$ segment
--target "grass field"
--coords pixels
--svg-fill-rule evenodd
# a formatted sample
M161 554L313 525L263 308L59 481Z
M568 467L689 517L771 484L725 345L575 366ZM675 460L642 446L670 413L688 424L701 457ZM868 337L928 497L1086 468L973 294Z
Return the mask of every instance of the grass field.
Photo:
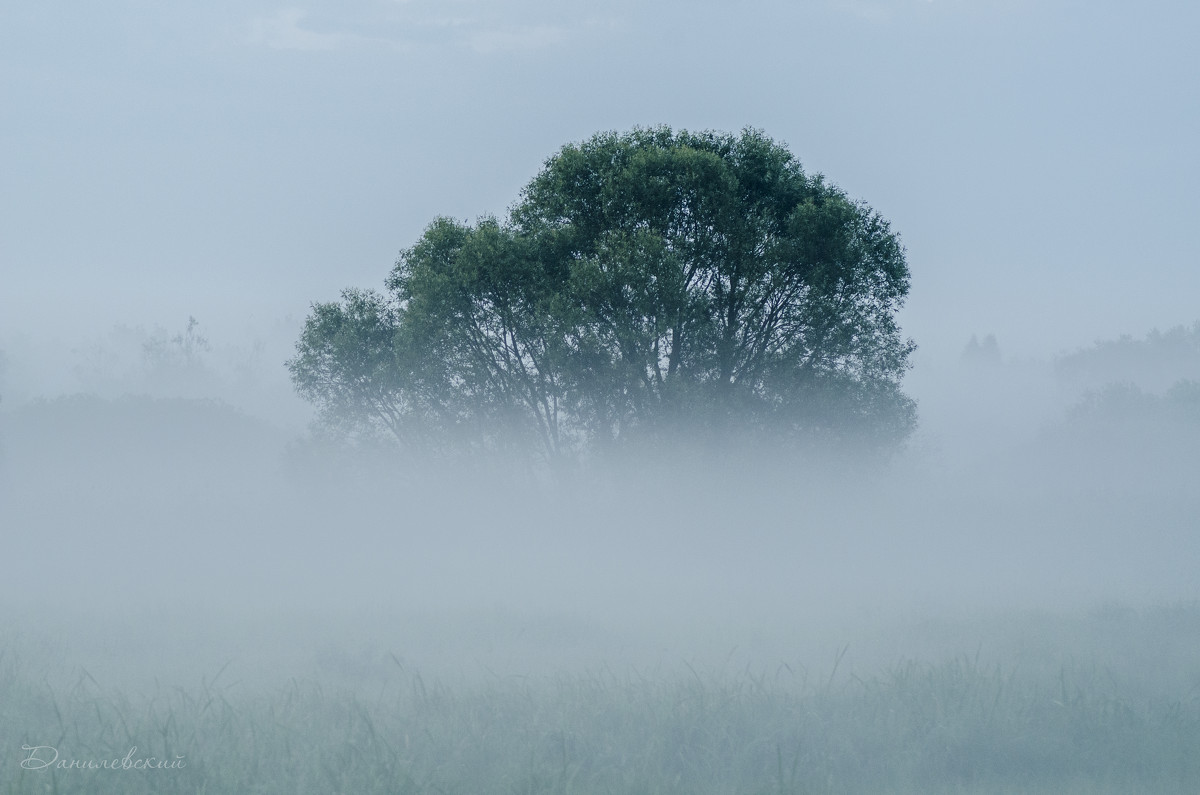
M20 636L11 636L0 655L0 792L11 793L551 793L746 793L1196 793L1200 784L1200 607L1176 606L1142 610L1108 609L1070 618L1021 619L999 633L1009 645L996 653L899 660L870 672L847 670L837 658L819 672L792 663L728 670L680 664L643 672L631 667L530 675L439 678L383 651L371 678L290 678L265 687L246 687L219 670L192 687L163 686L133 693L103 686L80 667L65 681L48 674L57 665ZM146 760L173 762L165 769L80 769L80 765ZM962 627L946 626L936 631L952 638Z

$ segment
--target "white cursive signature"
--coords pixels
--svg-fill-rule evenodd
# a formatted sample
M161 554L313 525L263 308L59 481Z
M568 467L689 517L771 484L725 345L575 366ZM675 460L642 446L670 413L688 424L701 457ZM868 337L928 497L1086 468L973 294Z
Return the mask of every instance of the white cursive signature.
M137 746L133 746L124 757L98 760L61 759L57 747L46 745L31 746L22 744L21 749L29 754L20 762L20 767L27 770L58 769L101 769L124 770L169 769L181 769L187 766L183 755L177 755L172 760L136 756Z

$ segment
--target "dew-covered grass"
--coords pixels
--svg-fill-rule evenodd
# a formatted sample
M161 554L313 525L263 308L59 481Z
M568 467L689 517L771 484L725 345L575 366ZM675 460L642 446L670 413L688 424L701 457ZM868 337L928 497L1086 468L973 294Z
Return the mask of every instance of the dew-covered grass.
M1200 633L1200 608L1095 611L1070 621L1045 617L1041 625L1024 618L1002 633L1014 646L997 654L898 659L869 671L847 669L839 649L820 671L794 661L723 669L682 662L645 671L630 665L525 675L441 676L381 651L371 678L297 677L251 687L218 670L189 687L162 684L133 691L104 685L80 666L64 681L46 673L64 661L43 660L36 645L12 634L0 655L0 793L141 793L523 793L677 793L681 795L807 793L1195 793L1200 787L1200 659L1193 655ZM182 762L161 770L79 769L78 764L126 759ZM46 746L36 758L62 760L41 768L21 746Z

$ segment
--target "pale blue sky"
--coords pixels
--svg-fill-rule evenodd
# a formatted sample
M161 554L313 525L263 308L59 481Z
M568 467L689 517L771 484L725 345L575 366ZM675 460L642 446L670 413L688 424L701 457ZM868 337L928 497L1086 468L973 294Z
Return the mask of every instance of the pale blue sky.
M543 161L561 145L602 130L654 124L732 130L754 125L787 144L802 162L889 217L908 247L914 285L903 323L928 356L957 353L972 333L995 332L1006 355L1046 355L1098 339L1200 320L1200 264L1196 252L1200 175L1200 3L1048 0L817 0L810 2L685 3L380 0L278 4L254 1L65 3L4 3L0 15L0 334L99 333L118 323L181 327L188 314L200 317L215 338L243 322L304 315L311 301L332 299L345 286L379 287L396 257L434 216L502 213Z

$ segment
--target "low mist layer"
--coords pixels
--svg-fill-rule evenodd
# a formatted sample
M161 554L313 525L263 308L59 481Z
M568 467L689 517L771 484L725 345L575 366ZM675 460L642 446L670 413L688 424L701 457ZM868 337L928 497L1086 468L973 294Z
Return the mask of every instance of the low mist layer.
M219 399L166 395L73 396L5 402L0 413L0 514L8 541L3 583L6 702L14 705L8 747L46 742L45 704L100 721L67 731L76 756L115 740L108 704L122 704L133 745L162 720L180 727L171 747L232 787L252 780L252 760L229 750L244 729L293 703L295 721L369 702L347 731L376 727L395 743L424 730L439 738L468 730L465 716L515 699L537 713L562 711L564 724L514 712L536 734L572 731L566 770L590 764L602 791L610 763L593 755L608 731L574 711L589 692L599 713L632 726L696 697L726 705L696 725L757 747L732 727L760 723L779 746L780 764L746 751L747 778L728 766L727 746L689 745L721 781L757 781L798 791L904 780L926 792L990 769L995 781L1015 782L1035 757L1011 738L1029 730L1066 742L1057 704L1070 704L1088 748L1056 744L1025 791L1074 780L1081 791L1123 791L1134 768L1164 771L1152 787L1161 792L1195 779L1176 749L1197 680L1195 598L1200 432L1193 383L1163 374L1164 389L1130 380L1090 390L1073 387L1050 364L981 360L973 355L915 378L927 420L907 447L889 456L782 456L751 448L715 456L705 445L682 445L553 472L508 464L501 457L449 463L400 455L392 448L303 436ZM459 758L440 740L412 751L411 763L370 774L416 776L412 791L477 784L500 770L509 782L554 775L549 757L517 771L501 763L529 747L478 740L491 758L448 778L420 760ZM894 733L910 731L923 761L896 779L868 774L826 741L854 746L876 736L882 758L911 759ZM949 734L936 742L920 727L925 706L961 696L973 705L939 723ZM787 722L767 702L826 717L844 734ZM664 773L672 748L641 743L644 781ZM215 724L188 699L219 698L233 723ZM318 732L308 737L321 754L341 754L346 736ZM859 717L883 709L919 724L882 728ZM368 786L339 761L320 769L342 771L330 786ZM1084 772L1064 762L1093 752L1110 761ZM455 702L404 700L425 685ZM1101 704L1119 704L1128 721L1109 724ZM684 777L662 791L703 791ZM1158 738L1154 745L1130 745L1133 736ZM932 754L938 742L964 756Z
M183 399L71 397L13 407L4 412L4 521L12 539L3 598L40 619L60 612L85 622L177 608L193 618L167 621L169 635L185 623L279 615L282 620L340 627L381 644L390 620L422 622L426 636L441 621L457 667L471 668L467 646L482 625L560 624L564 648L503 657L507 669L543 668L560 654L590 665L612 657L718 658L734 648L772 660L797 642L825 653L845 642L926 616L961 617L975 610L1079 610L1107 602L1146 604L1193 598L1194 533L1197 423L1180 412L1105 415L1103 393L1024 442L979 458L951 460L917 444L884 462L842 458L802 461L743 455L705 461L690 447L548 478L492 460L467 468L398 458L391 450L351 449L301 441L223 403Z

